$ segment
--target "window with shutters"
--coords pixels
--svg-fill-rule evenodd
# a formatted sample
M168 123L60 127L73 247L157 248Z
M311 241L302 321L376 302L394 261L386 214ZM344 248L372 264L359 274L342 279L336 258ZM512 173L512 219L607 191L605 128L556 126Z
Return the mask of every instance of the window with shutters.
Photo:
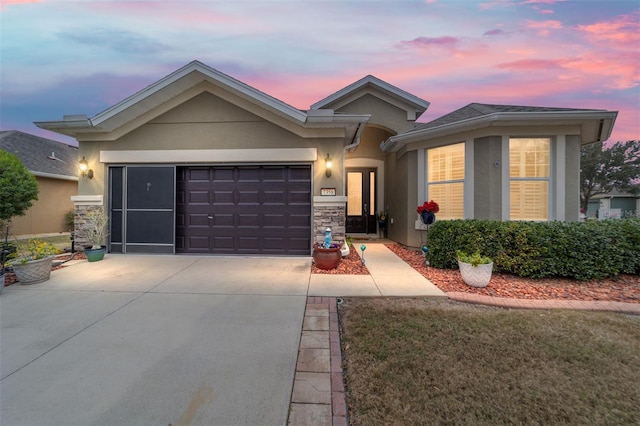
M549 219L550 160L550 138L510 138L509 143L510 204L510 220L526 220L545 221Z
M465 142L447 146L429 149L427 151L427 191L429 200L433 200L438 203L440 209L437 215L438 219L462 219L464 215L465 144Z

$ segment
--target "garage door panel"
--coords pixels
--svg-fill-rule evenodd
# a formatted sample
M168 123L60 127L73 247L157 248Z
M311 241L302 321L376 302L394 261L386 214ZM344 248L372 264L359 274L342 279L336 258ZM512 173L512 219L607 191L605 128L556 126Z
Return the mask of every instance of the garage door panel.
M189 191L188 196L188 204L201 204L210 205L211 203L210 196L210 192L207 190L202 190L198 191Z
M206 228L203 221L193 222L198 226L178 226L178 234L186 237L179 240L185 242L176 249L181 252L201 252L202 246L200 239L197 247L190 248L190 234L208 238L209 253L309 255L311 246L311 166L306 166L236 166L210 167L208 174L210 182L192 182L185 178L178 182L178 192L201 191L208 191L210 204L199 203L205 199L194 197L194 203L184 202L177 206L178 213L186 211L196 214L213 216ZM205 176L200 169L198 177ZM187 171L183 176L191 176Z

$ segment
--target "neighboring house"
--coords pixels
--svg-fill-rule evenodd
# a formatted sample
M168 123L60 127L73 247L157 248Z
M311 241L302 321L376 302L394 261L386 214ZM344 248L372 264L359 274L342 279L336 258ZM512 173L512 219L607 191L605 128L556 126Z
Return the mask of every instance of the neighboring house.
M598 213L600 209L620 209L621 217L632 216L640 216L640 194L638 195L622 192L614 190L606 194L599 194L590 198L586 215L587 218L595 218L599 217Z
M81 178L76 203L79 211L90 205L104 205L111 217L110 250L116 252L310 255L312 242L321 239L326 227L331 227L336 240L344 238L344 234L375 234L375 212L389 211L388 237L408 246L419 246L422 237L415 207L430 198L441 204L438 220L457 218L578 220L579 146L609 138L617 111L526 107L472 104L424 125L415 123L430 103L370 75L312 105L306 112L297 109L201 63L196 60L92 118L66 115L62 121L38 122L37 126L77 138L81 156L86 158L95 178Z
M0 131L0 149L14 154L37 179L39 191L38 198L24 216L14 217L11 222L11 233L17 235L68 232L64 219L65 214L74 209L74 204L71 200L71 196L76 195L78 188L78 148L59 142L18 131Z

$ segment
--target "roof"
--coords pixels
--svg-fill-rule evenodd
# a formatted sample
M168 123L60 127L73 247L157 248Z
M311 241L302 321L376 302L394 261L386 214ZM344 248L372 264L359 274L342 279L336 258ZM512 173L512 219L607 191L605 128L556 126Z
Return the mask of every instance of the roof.
M14 154L25 166L30 172L37 176L68 180L77 180L78 149L67 144L14 130L8 131L0 131L0 149Z
M430 104L429 102L388 83L372 75L368 75L319 101L311 105L311 109L330 108L337 109L368 93L373 93L377 95L383 94L383 99L404 109L411 113L411 119L415 120L426 111Z
M313 127L320 123L328 127L330 122L340 122L349 121L354 123L367 121L369 116L361 115L351 115L342 117L338 120L332 120L328 117L308 114L267 94L206 65L198 61L193 61L147 87L118 103L90 118L84 115L65 115L61 121L34 122L38 127L75 137L79 134L98 133L107 133L119 128L193 87L205 81L210 83L248 102L259 105L266 110L297 124L303 126L309 124Z
M409 131L390 138L381 145L383 151L396 151L404 144L437 137L498 125L539 125L572 124L581 126L582 145L609 139L618 111L612 111L593 109L586 109L509 105L499 105L475 103L471 103L459 109L426 123L418 125Z

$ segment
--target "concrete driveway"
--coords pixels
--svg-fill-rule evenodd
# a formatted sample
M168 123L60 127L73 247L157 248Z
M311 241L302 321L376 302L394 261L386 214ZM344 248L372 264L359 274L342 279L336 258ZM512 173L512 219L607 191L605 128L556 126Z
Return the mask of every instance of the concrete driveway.
M30 286L14 285L6 288L0 299L1 398L0 423L11 425L282 425L286 423L310 273L310 258L269 258L109 255L102 262L92 263L83 262L52 273L51 281Z

